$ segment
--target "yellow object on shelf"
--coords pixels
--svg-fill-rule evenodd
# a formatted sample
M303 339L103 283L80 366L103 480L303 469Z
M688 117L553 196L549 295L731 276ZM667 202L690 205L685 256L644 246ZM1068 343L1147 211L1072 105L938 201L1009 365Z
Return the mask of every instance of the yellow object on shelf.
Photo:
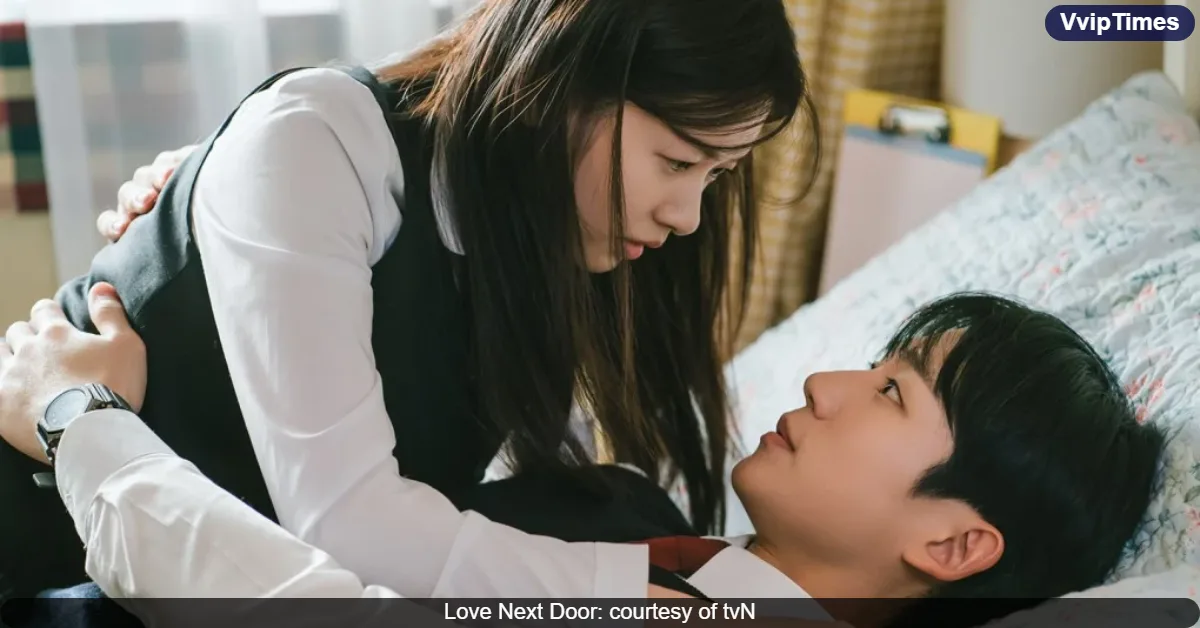
M904 236L959 199L997 169L1002 122L995 117L934 102L870 90L847 91L843 106L844 124L835 167L834 186L819 286L822 294Z
M990 174L997 166L997 158L1002 129L1002 121L996 117L960 108L950 107L940 103L872 90L858 89L847 92L843 105L843 117L845 125L878 129L881 120L891 107L933 108L943 110L948 118L950 129L949 146L983 156L986 163L986 173Z

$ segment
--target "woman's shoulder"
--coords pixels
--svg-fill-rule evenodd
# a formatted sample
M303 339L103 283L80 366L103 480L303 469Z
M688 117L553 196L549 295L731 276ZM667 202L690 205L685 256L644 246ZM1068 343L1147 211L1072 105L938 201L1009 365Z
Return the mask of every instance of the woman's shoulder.
M316 119L328 126L343 143L360 144L388 152L395 152L394 142L383 111L370 88L346 72L335 68L320 67L297 69L286 74L267 87L248 97L242 104L230 124L231 131L247 125L304 125Z
M370 89L347 71L331 67L309 67L290 70L280 76L250 99L258 98L268 102L273 102L307 105L319 110L338 109L358 110L358 109L379 111L379 107Z
M403 175L399 154L386 119L371 89L346 72L332 68L308 68L292 71L245 99L232 116L202 167L198 183L198 193L208 199L211 212L235 214L246 210L233 208L249 197L270 202L257 210L259 219L275 216L274 226L283 233L293 229L297 210L310 209L311 215L334 221L340 228L369 239L371 263L378 259L399 228L400 216L394 195L403 192ZM322 202L322 196L336 189L341 202ZM257 187L254 195L246 186ZM351 202L346 199L361 199L366 202Z

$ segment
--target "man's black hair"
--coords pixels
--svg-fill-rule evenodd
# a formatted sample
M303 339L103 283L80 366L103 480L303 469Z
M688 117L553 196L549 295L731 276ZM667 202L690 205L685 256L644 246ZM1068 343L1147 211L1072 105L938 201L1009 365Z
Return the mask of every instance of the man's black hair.
M1077 332L1057 318L1003 297L978 293L959 293L929 303L907 319L886 346L885 355L906 360L926 375L945 410L954 441L951 457L927 471L913 489L917 496L962 500L1004 535L1005 552L993 568L959 581L936 584L928 598L1006 598L1024 606L1104 583L1147 512L1166 439L1161 428L1137 420L1132 403L1104 359ZM1008 608L997 603L991 609L997 613ZM927 605L936 612L938 601Z

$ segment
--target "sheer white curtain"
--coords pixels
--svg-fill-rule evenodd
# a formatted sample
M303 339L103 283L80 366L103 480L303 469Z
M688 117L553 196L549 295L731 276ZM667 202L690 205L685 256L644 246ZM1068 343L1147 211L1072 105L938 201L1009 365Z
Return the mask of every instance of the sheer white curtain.
M273 72L289 67L333 62L370 63L392 54L408 52L452 21L477 0L37 0L24 6L29 38L49 193L57 268L62 281L87 271L93 256L104 243L94 230L97 213L114 205L118 187L140 165L148 163L161 151L195 142L212 132L245 94Z

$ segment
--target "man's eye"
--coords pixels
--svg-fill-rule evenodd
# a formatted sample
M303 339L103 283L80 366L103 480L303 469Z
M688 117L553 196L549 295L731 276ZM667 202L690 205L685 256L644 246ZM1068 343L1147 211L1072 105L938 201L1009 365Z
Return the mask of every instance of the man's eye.
M895 401L900 402L902 401L900 395L898 384L895 380L889 378L885 386L880 391L883 395L892 397Z

